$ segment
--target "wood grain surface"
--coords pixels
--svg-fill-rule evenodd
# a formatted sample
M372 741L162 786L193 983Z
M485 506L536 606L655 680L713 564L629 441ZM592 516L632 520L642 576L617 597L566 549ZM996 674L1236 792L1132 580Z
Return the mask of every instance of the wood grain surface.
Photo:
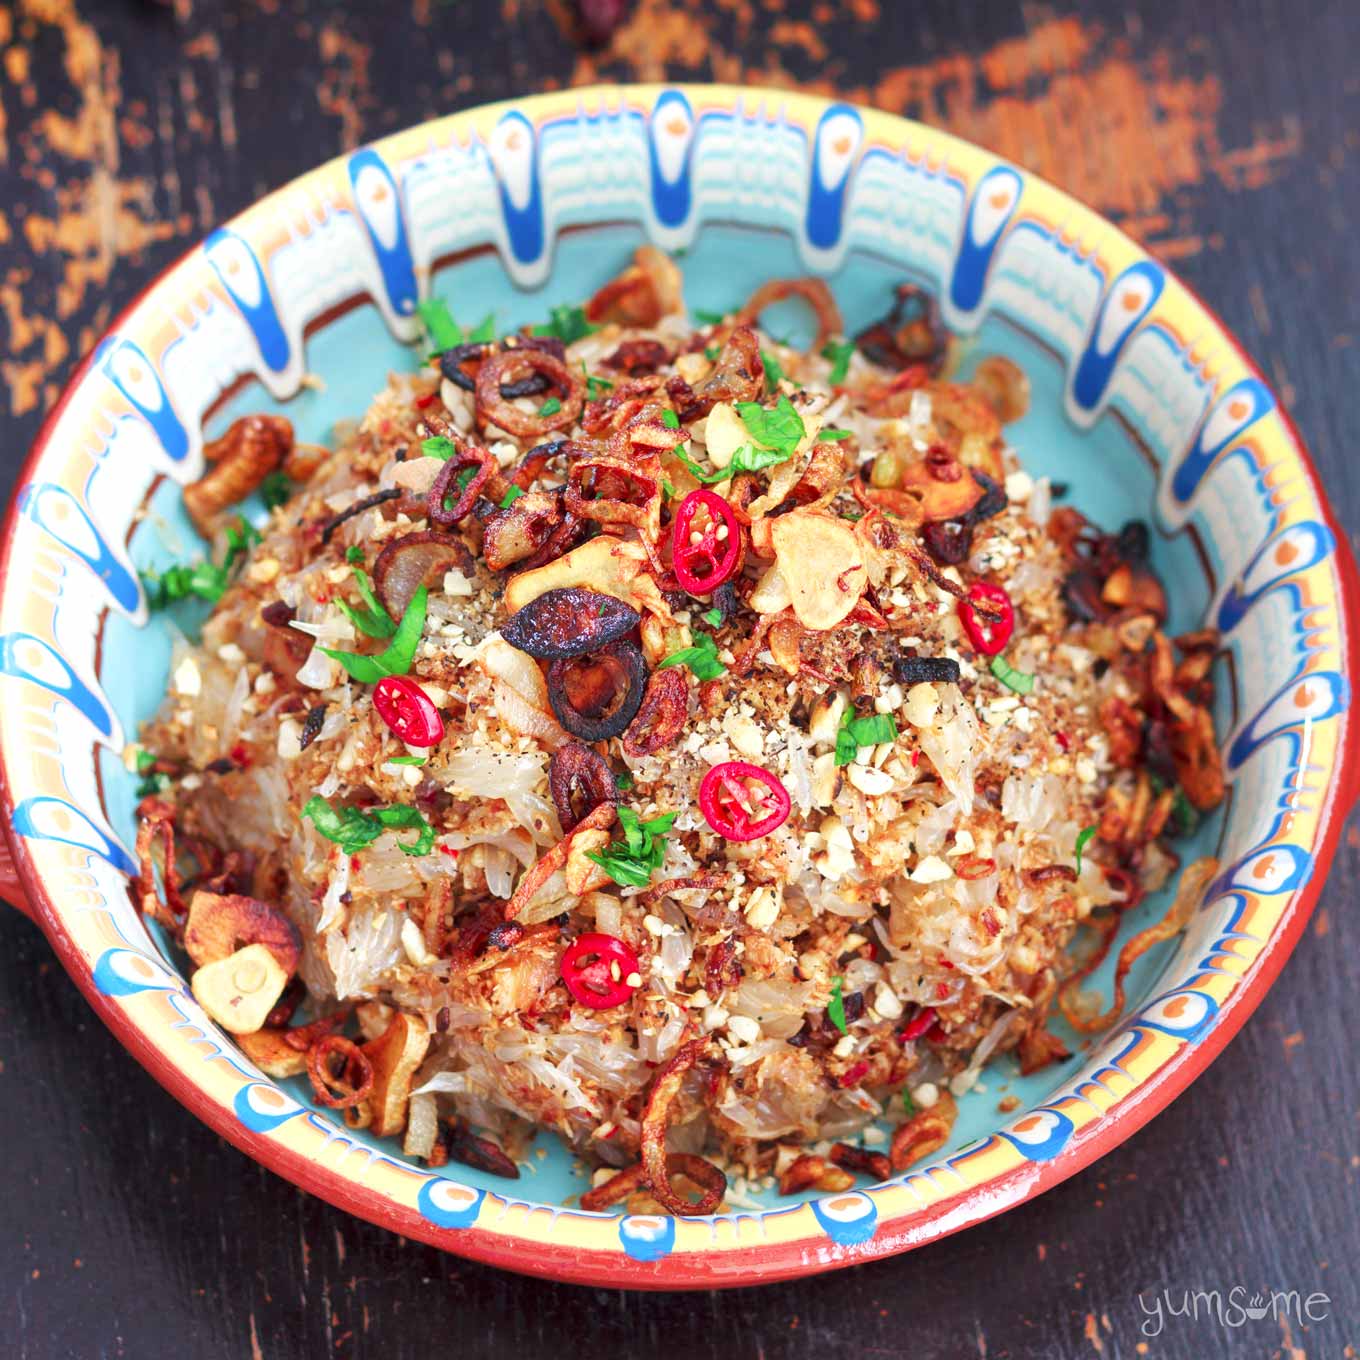
M935 0L711 0L683 6L640 0L605 48L588 52L573 40L568 0L394 0L364 5L328 0L0 0L0 469L7 494L41 417L75 362L158 267L258 195L346 147L434 114L545 87L607 78L740 80L841 94L943 125L1043 172L1161 251L1243 339L1293 410L1353 539L1360 524L1360 319L1355 218L1360 217L1360 18L1348 0L1204 0L1196 5L1096 2L1051 6ZM1314 921L1273 992L1226 1052L1180 1101L1097 1166L1004 1217L910 1255L798 1284L724 1295L639 1296L537 1283L474 1266L399 1239L306 1197L232 1150L165 1096L93 1018L34 927L16 913L0 913L0 1355L234 1360L559 1355L729 1357L1108 1357L1353 1357L1360 1342L1360 1095L1353 1034L1360 979L1360 831L1353 820ZM1155 1295L1235 1287L1327 1294L1320 1321L1219 1322L1148 1315Z

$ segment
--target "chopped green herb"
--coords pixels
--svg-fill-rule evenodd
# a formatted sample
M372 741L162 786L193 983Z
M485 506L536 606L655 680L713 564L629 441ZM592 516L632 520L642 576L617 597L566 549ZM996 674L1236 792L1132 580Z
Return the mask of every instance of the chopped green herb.
M497 339L494 315L494 311L486 316L473 331L466 336L465 343L489 343Z
M680 421L677 413L671 409L664 409L662 416L662 422L669 429L676 430L680 428Z
M706 472L682 452L682 445L671 451L701 484L711 485L728 480L741 472L757 472L788 461L788 456L776 450L745 444L736 449L726 467Z
M346 551L347 560L354 562L353 573L357 589L366 607L364 610L356 610L343 600L336 600L337 605L357 630L367 636L382 639L392 638L397 629L397 625L381 602L375 596L368 575L358 563L363 560L362 550L355 545ZM352 552L358 552L357 562L348 555Z
M726 313L720 313L696 308L692 310L692 314L696 321L708 326L720 324L726 319Z
M849 363L856 347L853 340L836 341L832 340L825 345L821 352L823 356L832 362L832 367L828 375L828 384L835 385L844 382L847 376Z
M1034 689L1035 675L1016 670L1001 656L997 656L992 659L990 669L994 676L1004 685L1017 693L1028 694Z
M539 409L538 414L541 417L548 417L556 414L560 412L562 408L562 401L556 396L552 396L546 400Z
M663 491L667 499L673 500L678 498L678 492L672 483L667 479L663 478L661 482Z
M582 364L586 379L587 395L588 400L596 400L605 392L613 389L614 385L612 381L593 375L585 373L585 365Z
M708 345L703 351L705 359L711 362L715 361L718 357L721 351L720 346L716 345Z
M288 477L280 470L275 470L267 475L259 487L259 494L265 507L271 511L286 503L292 493L292 484Z
M799 443L807 433L801 417L787 396L781 395L774 410L767 410L755 402L736 403L736 411L755 443L780 454L778 461L784 461L793 456Z
M400 756L390 757L385 763L403 766L424 766L427 762L428 756L419 756L408 754Z
M1189 801L1183 789L1177 786L1171 816L1176 825L1177 835L1189 835L1197 828L1200 818L1199 812Z
M426 615L428 588L422 584L417 590L407 607L388 647L374 657L330 648L322 648L323 652L340 663L351 677L363 683L374 683L386 676L407 674L411 666L423 631Z
M687 665L698 680L712 680L725 673L726 667L718 657L718 649L711 635L696 632L694 645L680 649L668 656L658 664L657 670L676 665Z
M135 756L135 766L137 773L144 774L155 764L157 757L153 752L145 748L139 748Z
M625 792L631 789L635 783L631 772L625 771L615 775L615 781L616 787L620 792Z
M441 353L463 343L463 331L451 314L446 303L441 298L429 298L417 303L417 312L424 327L432 349L436 353Z
M222 565L224 570L230 571L238 560L245 557L251 548L261 542L261 536L258 530L241 516L238 516L233 524L228 525L225 530L227 553Z
M173 565L161 573L149 572L141 574L141 581L148 597L148 607L152 610L162 609L171 604L192 596L214 603L220 600L226 589L229 577L226 567L207 562L200 562L190 565Z
M664 839L677 816L675 812L662 814L645 822L641 821L632 809L620 806L617 817L624 834L623 841L613 841L600 852L588 852L587 857L598 864L617 883L623 886L645 887L650 881L652 873L661 866L664 858Z
M1098 829L1096 825L1090 825L1081 829L1076 839L1075 846L1075 865L1077 874L1080 875L1082 871L1083 853L1087 845L1096 834Z
M908 1118L913 1117L916 1113L916 1108L909 1091L905 1088L901 1091L903 1108Z
M785 379L786 375L777 357L769 352L762 350L761 356L767 388L772 392L778 387L779 383Z
M565 304L550 308L549 322L533 327L533 334L554 336L566 344L570 344L600 329L588 321L582 308Z
M137 785L135 791L136 797L141 798L162 793L171 787L173 781L166 772L154 771L147 774Z
M831 997L826 1009L827 1016L842 1034L847 1034L848 1030L842 993L843 989L843 976L837 975L833 980Z
M723 621L723 612L720 608L714 607L703 612L701 616L705 621L712 626L716 627L721 625Z
M875 714L862 718L856 716L852 707L847 707L837 733L834 762L838 767L853 763L860 747L895 741L898 735L898 731L895 719L891 714Z
M852 431L839 428L827 428L819 431L817 439L824 442L834 442L854 437Z
M511 484L508 488L500 503L501 509L507 509L519 498L526 493L517 485Z
M398 843L402 852L411 856L427 855L433 847L435 836L434 828L414 806L399 805L363 810L351 807L334 808L319 795L315 795L304 805L301 816L311 820L317 831L325 838L340 846L345 853L352 855L369 845L387 829L414 829L419 832L415 841Z
M364 550L359 545L351 545L346 549L345 558L348 563L360 565L364 563L365 557Z
M433 436L424 439L421 444L422 453L426 456L434 457L446 462L454 456L457 451L453 442L448 436Z

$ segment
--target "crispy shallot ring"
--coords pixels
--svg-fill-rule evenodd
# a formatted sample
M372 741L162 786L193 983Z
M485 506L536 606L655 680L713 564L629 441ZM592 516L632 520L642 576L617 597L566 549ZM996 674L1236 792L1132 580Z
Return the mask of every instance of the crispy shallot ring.
M174 808L162 799L144 799L139 808L141 818L136 838L135 851L139 866L136 888L139 909L168 930L177 933L188 908L182 898L175 862ZM165 890L165 903L161 901L156 885L151 845L157 834L162 838L164 863L162 877Z
M668 255L653 246L647 245L635 250L633 263L599 289L584 306L585 317L592 323L613 322L632 327L648 327L656 325L662 318L683 310L682 281L679 269Z
M643 1163L638 1162L618 1172L610 1178L582 1194L579 1201L581 1208L589 1212L599 1212L627 1198L649 1184Z
M571 831L542 855L523 875L512 896L505 906L503 916L505 921L512 921L552 876L565 865L574 838L586 831L609 829L615 818L615 806L611 803L601 803L590 811Z
M258 487L269 473L278 469L293 446L293 428L291 422L282 416L258 414L240 418L231 425L224 435L204 446L204 456L211 468L204 476L184 488L183 503L196 528L206 538L212 538L215 514L227 507L238 503Z
M443 578L453 569L470 580L475 574L474 559L465 544L454 535L438 530L424 530L406 534L388 542L375 560L372 572L374 592L393 620L400 620L414 595L422 584L436 590L442 588Z
M730 881L731 875L725 871L705 869L690 875L663 880L654 884L638 895L637 902L644 907L650 907L675 892L691 890L711 890L723 887Z
M810 349L819 352L830 338L843 332L843 320L833 297L824 281L816 278L805 277L769 281L757 288L733 319L740 325L756 324L766 308L789 297L801 297L816 315L818 329Z
M290 1047L301 1052L308 1050L317 1039L333 1032L347 1022L353 1010L353 1006L345 1006L331 1014L286 1031L283 1041Z
M1156 944L1172 938L1184 930L1219 867L1214 857L1205 857L1194 862L1182 872L1175 899L1162 920L1133 936L1121 947L1116 966L1112 1003L1106 1011L1093 1017L1086 1013L1080 1005L1075 986L1091 965L1064 981L1058 993L1059 1008L1073 1028L1083 1033L1094 1033L1107 1028L1118 1019L1123 1010L1125 999L1124 980L1134 962Z
M570 370L561 360L543 351L525 347L491 356L482 363L476 378L477 418L482 427L493 424L517 437L540 437L555 430L569 428L579 419L585 400L585 381ZM501 385L504 375L526 367L545 377L555 390L561 407L552 415L524 412L501 397Z
M570 832L587 815L603 803L618 805L619 794L616 782L603 757L591 747L578 740L571 740L562 744L552 755L549 766L549 789L564 832ZM584 809L578 816L573 802L578 792L585 801Z
M328 1108L349 1109L358 1107L371 1091L374 1081L374 1071L371 1061L354 1042L337 1034L329 1033L317 1039L307 1051L307 1070L316 1103ZM343 1068L337 1076L327 1065L333 1054L343 1057Z
M936 1104L928 1110L922 1111L896 1129L890 1145L889 1159L893 1171L899 1173L921 1159L939 1150L949 1139L957 1114L957 1109L951 1095L947 1091L941 1093Z
M689 689L688 667L673 666L654 671L648 681L639 710L623 734L622 747L625 754L633 759L648 756L673 745L683 728L687 717Z
M562 492L532 491L515 499L509 506L496 510L484 521L482 555L488 567L494 571L503 570L540 552L561 529L565 521L564 501Z
M427 496L427 516L432 523L443 529L452 528L468 515L483 494L494 496L493 479L499 480L498 463L488 449L465 444L445 462ZM469 467L475 469L467 484L460 487L457 479ZM445 506L446 499L457 494L452 506Z
M882 1153L877 1153L839 1141L830 1150L830 1159L834 1165L855 1173L870 1176L877 1181L887 1180L893 1172L890 1157Z
M758 341L752 328L742 324L732 330L718 355L712 371L690 394L691 398L678 412L681 421L690 421L707 414L720 402L733 403L756 400L764 388L764 368Z
M711 1040L707 1035L684 1043L657 1072L643 1109L640 1146L641 1157L654 1197L670 1213L681 1216L713 1213L721 1203L726 1187L726 1177L713 1167L714 1178L709 1185L700 1187L706 1192L697 1203L688 1203L675 1192L668 1178L668 1161L665 1142L671 1107L679 1094L686 1074L710 1052Z
M797 1157L785 1170L779 1179L780 1194L787 1195L814 1188L833 1193L849 1189L853 1184L853 1175L818 1154L804 1153Z

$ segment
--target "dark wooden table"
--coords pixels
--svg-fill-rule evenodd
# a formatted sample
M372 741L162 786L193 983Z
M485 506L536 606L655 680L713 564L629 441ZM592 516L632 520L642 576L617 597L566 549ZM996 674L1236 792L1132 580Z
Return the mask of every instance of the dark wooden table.
M390 0L365 6L330 0L5 0L0 5L0 408L7 416L1 466L7 491L40 418L78 357L156 269L254 197L348 146L431 115L533 89L601 78L748 80L838 93L943 124L1042 172L1116 218L1172 261L1247 343L1293 410L1348 526L1360 526L1360 366L1356 218L1360 216L1360 21L1350 0L1206 0L1198 5L1091 3L1033 8L952 0L710 0L681 7L644 2L606 48L588 53L566 36L567 0ZM1186 1096L1099 1165L1002 1218L911 1255L812 1281L731 1295L635 1296L536 1283L461 1262L344 1216L251 1164L174 1104L94 1020L35 929L15 912L0 914L0 1353L25 1357L239 1358L576 1355L992 1357L1347 1357L1360 1342L1360 1111L1351 1004L1360 986L1360 924L1350 906L1360 874L1360 832L1353 822L1315 920L1277 986L1238 1039ZM1328 1294L1327 1318L1307 1326L1170 1319L1151 1337L1153 1296L1236 1286Z

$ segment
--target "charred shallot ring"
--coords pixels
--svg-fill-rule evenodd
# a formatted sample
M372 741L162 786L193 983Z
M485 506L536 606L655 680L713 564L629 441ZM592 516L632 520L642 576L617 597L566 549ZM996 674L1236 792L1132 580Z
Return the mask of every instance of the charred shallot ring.
M585 401L585 382L568 369L563 361L543 351L525 347L499 353L484 360L476 377L477 416L482 426L493 424L517 437L538 437L559 429L569 428L578 421ZM560 403L559 409L548 415L521 411L501 396L501 383L506 376L526 367L545 378L555 391Z
M946 1092L941 1094L937 1104L917 1114L897 1128L892 1138L889 1156L893 1172L900 1172L921 1159L937 1151L947 1143L952 1131L957 1112L951 1096Z
M384 676L375 684L372 696L374 707L383 721L398 739L411 746L426 748L437 746L444 736L444 723L439 711L419 683L407 676Z
M904 284L897 286L894 304L887 316L855 336L856 344L866 357L883 367L901 370L914 365L925 365L930 372L936 372L943 363L949 339L941 323L938 308L932 295L917 285Z
M412 532L389 542L378 555L373 568L373 589L393 620L399 620L420 586L438 587L447 573L455 569L470 580L476 571L474 561L467 547L454 535L437 530Z
M605 933L591 932L578 937L563 954L561 965L562 980L575 1000L591 1009L608 1009L629 1000L640 984L640 962L632 948L619 938Z
M509 1179L519 1179L519 1167L493 1140L472 1134L460 1122L451 1121L448 1129L447 1150L450 1157L454 1160L492 1175Z
M430 521L441 528L448 529L459 523L471 512L489 479L498 473L498 466L494 456L486 449L469 445L457 450L444 464L430 490L427 499L427 513ZM473 468L471 477L464 482L459 482L460 473ZM457 495L451 506L446 504L449 498Z
M788 817L791 807L790 795L776 775L756 765L741 761L728 761L712 767L702 779L699 790L700 807L710 827L727 840L745 842L756 840L776 830ZM752 790L752 784L760 786L758 793Z
M678 506L672 530L672 563L676 578L682 589L696 596L708 595L734 575L741 563L741 531L734 512L724 499L714 492L701 488L689 493ZM702 511L705 522L701 528L697 525Z
M537 659L550 660L573 657L596 651L623 637L640 625L639 613L613 596L579 587L560 587L543 593L515 612L501 628L502 636L511 645Z
M618 804L618 790L616 782L603 756L580 741L569 741L560 746L552 755L549 765L549 788L563 831L568 833L596 807L603 803Z
M726 1177L714 1166L708 1184L701 1187L705 1193L697 1203L688 1203L675 1192L669 1181L668 1161L665 1143L671 1108L678 1096L686 1076L709 1052L711 1040L706 1036L683 1044L658 1071L642 1112L640 1145L641 1159L654 1197L670 1213L681 1216L712 1213L719 1207L726 1189Z
M607 1180L580 1195L580 1207L589 1212L600 1212L648 1186L647 1173L640 1162L618 1172Z
M961 673L959 663L951 658L910 656L895 658L891 667L893 678L901 684L910 686L921 683L958 683Z
M890 1159L887 1155L874 1152L839 1141L830 1148L830 1159L834 1165L855 1173L869 1176L878 1181L888 1180L892 1173L892 1167Z
M645 339L624 340L612 354L603 360L604 366L631 376L653 372L670 362L670 352L659 340Z
M843 321L838 307L825 282L819 278L803 277L769 281L757 288L733 319L739 324L748 325L757 323L766 308L789 297L801 297L816 315L818 330L811 347L815 351L820 351L830 338L843 332Z
M683 729L687 717L689 688L688 669L682 666L674 666L654 671L647 684L640 708L623 736L622 744L625 755L635 759L656 753L673 745Z
M641 705L647 678L646 664L640 650L628 640L618 640L594 652L556 659L550 665L547 677L549 703L561 726L572 735L588 742L604 741L619 735L629 727Z
M476 390L476 375L483 361L498 353L512 353L525 348L543 351L565 362L565 347L558 338L514 335L497 342L476 342L464 343L442 353L439 358L440 374L468 393ZM500 394L505 400L542 394L551 384L545 375L535 372L522 379L501 385ZM477 365L471 373L465 365Z
M995 656L1004 651L1014 632L1014 607L1006 589L988 582L979 580L970 585L967 600L960 600L957 605L958 615L965 632L976 651L987 656ZM986 618L974 607L975 603L982 604L995 618Z
M359 1106L371 1091L374 1083L373 1065L359 1047L348 1038L328 1032L319 1038L307 1049L307 1070L316 1102L328 1108L347 1109ZM335 1071L331 1064L334 1057L342 1059L340 1071Z

